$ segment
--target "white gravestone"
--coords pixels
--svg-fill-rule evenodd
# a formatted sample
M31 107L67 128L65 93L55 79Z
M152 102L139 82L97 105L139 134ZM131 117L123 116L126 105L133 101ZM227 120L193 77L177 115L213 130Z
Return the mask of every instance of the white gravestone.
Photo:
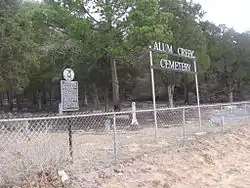
M139 124L137 120L136 113L136 103L134 102L132 102L132 120L131 125L135 126L139 126Z

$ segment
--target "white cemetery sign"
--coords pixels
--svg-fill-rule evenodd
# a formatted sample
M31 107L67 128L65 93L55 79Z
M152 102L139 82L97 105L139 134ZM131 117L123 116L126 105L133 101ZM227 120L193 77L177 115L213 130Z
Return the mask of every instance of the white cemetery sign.
M72 81L74 78L74 73L72 69L65 69L63 73L65 80L61 80L60 84L61 88L61 111L75 111L79 110L78 91L78 82L76 81Z
M193 50L186 49L179 47L177 49L177 53L174 53L173 46L165 43L159 42L154 42L154 45L152 49L150 46L150 50L158 52L167 53L171 55L183 57L187 57L193 59L195 59L194 52Z
M151 75L152 89L152 93L154 112L155 132L155 136L157 139L157 126L158 128L157 121L156 107L155 90L154 73L154 69L179 72L194 73L195 77L197 99L199 118L200 128L201 126L201 117L199 105L200 105L199 97L198 80L197 75L196 58L194 55L194 51L192 50L187 49L179 47L178 47L175 52L173 46L165 43L159 42L154 42L154 43L153 47L149 46L150 67ZM192 72L191 67L192 65L189 63L181 62L165 59L161 59L159 63L159 65L154 65L153 60L153 52L169 54L167 55L172 56L184 59L189 59L193 61L193 65L194 69Z
M160 62L160 68L164 70L164 69L167 70L174 71L187 72L191 72L191 64L187 63L180 62L174 61L163 59L161 59ZM156 66L155 69L157 69Z

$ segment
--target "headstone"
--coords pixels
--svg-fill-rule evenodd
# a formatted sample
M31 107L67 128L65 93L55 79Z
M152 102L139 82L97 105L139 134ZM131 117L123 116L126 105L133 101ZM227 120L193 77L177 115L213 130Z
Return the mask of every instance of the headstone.
M109 132L111 128L111 120L110 119L106 119L104 123L105 128L105 132Z
M132 120L131 125L134 126L139 126L139 124L137 120L136 113L136 103L134 102L132 102Z

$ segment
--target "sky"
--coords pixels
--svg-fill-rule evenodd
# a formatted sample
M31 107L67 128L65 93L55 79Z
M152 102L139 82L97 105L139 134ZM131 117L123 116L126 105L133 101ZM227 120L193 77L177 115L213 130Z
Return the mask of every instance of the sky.
M205 19L210 21L216 24L216 25L221 24L225 24L229 27L231 27L235 29L235 30L239 32L243 32L249 30L250 30L250 0L199 0L192 0L201 4L205 12L207 12L204 18Z

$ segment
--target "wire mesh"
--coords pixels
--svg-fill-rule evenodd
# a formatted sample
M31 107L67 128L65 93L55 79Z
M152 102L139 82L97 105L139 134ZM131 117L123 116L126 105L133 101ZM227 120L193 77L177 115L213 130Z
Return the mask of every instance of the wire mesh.
M117 154L118 154L117 158L119 161L122 160L126 160L137 157L138 156L146 153L155 149L156 145L155 144L155 131L153 111L151 110L149 111L137 111L135 116L136 120L134 121L132 120L133 112L127 113L122 115L122 116L117 114L116 117L117 142L116 140L117 147Z
M68 159L67 140L67 136L65 133L56 131L51 133L51 129L54 125L54 120L50 120L32 119L22 118L24 119L4 119L0 120L0 151L0 167L1 181L18 181L18 179L22 177L29 176L32 172L36 172L44 168L48 168L56 164L65 163ZM58 130L62 129L63 130L65 126L64 124L58 124Z
M183 127L183 113L182 109L178 108L174 109L165 109L157 110L157 115L158 131L158 143L163 144L166 146L168 145L179 144L182 139Z
M78 113L61 115L45 116L44 115L31 117L31 115L18 116L10 115L3 116L0 120L0 184L6 185L6 182L17 182L24 177L29 176L34 172L47 168L67 165L75 171L80 171L81 173L111 165L116 162L131 159L149 152L153 152L163 147L178 145L190 140L195 140L201 136L227 131L235 127L247 125L250 119L250 103L246 102L242 103L232 103L211 105L195 106L187 106L175 108L164 108L156 110L156 123L153 109L143 110L89 114L85 113L84 114ZM198 116L200 111L201 117Z
M113 126L112 124L113 118L112 114L100 114L98 115L82 116L71 118L72 129L73 155L73 161L80 167L84 167L85 171L88 171L89 169L94 167L97 168L101 166L106 166L113 162L114 157L113 146Z

